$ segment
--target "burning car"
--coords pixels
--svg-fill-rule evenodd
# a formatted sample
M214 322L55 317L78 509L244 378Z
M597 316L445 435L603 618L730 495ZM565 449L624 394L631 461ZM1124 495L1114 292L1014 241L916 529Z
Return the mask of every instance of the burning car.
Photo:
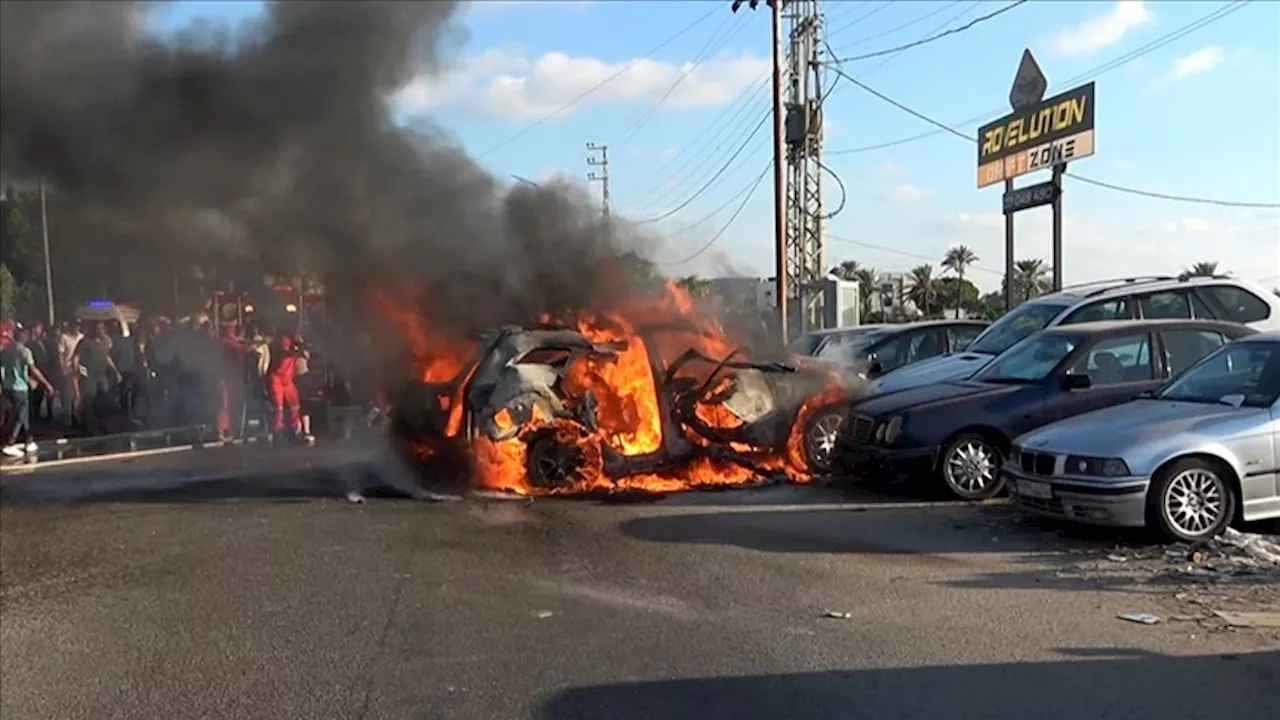
M826 370L773 362L753 361L715 336L678 323L637 328L607 319L596 319L571 326L503 327L471 339L470 354L441 373L439 363L429 367L394 400L393 431L419 461L460 470L481 487L524 494L555 494L626 490L667 492L703 486L743 484L772 477L801 481L828 470L830 454L852 394L846 383Z

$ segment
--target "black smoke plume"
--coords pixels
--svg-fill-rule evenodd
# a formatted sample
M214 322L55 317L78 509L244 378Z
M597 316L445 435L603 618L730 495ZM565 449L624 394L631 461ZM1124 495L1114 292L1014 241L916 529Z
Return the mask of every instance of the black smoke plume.
M0 166L6 177L41 177L95 220L81 247L106 258L123 253L145 270L134 276L162 284L173 266L230 258L261 271L321 277L331 295L331 309L360 318L371 287L420 286L432 316L458 330L533 319L539 312L609 303L626 285L613 270L615 258L630 244L619 227L606 227L582 193L565 187L521 186L508 190L439 131L417 124L411 130L394 123L388 98L420 71L440 70L463 34L454 22L458 2L271 2L262 19L245 28L190 27L175 40L163 40L146 29L151 2L4 2L0 19Z

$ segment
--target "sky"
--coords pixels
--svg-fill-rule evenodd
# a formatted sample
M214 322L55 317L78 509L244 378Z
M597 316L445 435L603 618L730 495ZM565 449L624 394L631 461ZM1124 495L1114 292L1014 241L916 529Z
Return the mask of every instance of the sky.
M569 178L598 194L601 184L588 182L588 142L607 146L614 212L644 224L660 238L648 252L671 274L770 276L773 262L772 178L756 184L772 154L769 126L770 25L767 12L730 11L730 1L478 1L466 4L456 22L465 29L442 73L421 74L390 99L397 117L407 122L430 118L498 177ZM1096 154L1071 164L1069 172L1099 181L1162 194L1280 205L1280 2L1250 2L1180 36L1170 34L1235 3L1038 0L924 45L839 67L899 103L974 137L979 125L1008 113L1008 91L1024 48L1032 50L1049 81L1049 95L1092 80L1097 83ZM980 258L969 275L985 292L999 289L1003 264L1002 186L977 189L975 146L897 108L828 72L823 161L845 186L824 177L827 239L827 265L850 260L888 272L940 261L947 248L964 243ZM1118 192L1064 179L1064 283L1138 275L1175 274L1199 261L1217 261L1221 271L1280 287L1280 209L1231 207L1162 200ZM827 42L837 59L892 49L962 25L1009 2L823 1ZM260 2L184 1L157 11L155 28L168 32L195 21L236 24L250 21L263 10ZM1043 207L1015 215L1016 257L1051 260L1051 210ZM1049 179L1046 172L1018 178L1019 187Z

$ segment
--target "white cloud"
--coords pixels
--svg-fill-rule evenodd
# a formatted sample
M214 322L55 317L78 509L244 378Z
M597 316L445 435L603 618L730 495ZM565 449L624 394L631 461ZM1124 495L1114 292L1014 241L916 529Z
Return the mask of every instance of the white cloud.
M910 184L904 183L896 186L892 188L889 195L892 200L899 203L916 203L928 198L932 194L929 189Z
M662 159L671 159L675 157L679 154L679 148L672 146L661 150L660 155Z
M1180 78L1205 72L1212 69L1221 63L1224 57L1224 49L1218 45L1213 45L1198 50L1190 54L1176 59L1173 68L1173 77Z
M888 175L901 176L906 174L906 168L900 164L892 160L885 160L878 166L881 172Z
M666 109L714 106L731 102L745 87L757 81L769 69L769 60L747 53L723 55L698 64L686 63L680 65L644 58L634 61L608 62L588 57L573 57L561 52L549 52L531 60L519 46L504 46L460 61L451 71L437 77L422 75L412 81L392 99L401 109L411 112L423 112L452 106L503 120L522 121L549 115L572 103L577 103L561 115L566 115L586 105L614 102L646 103L658 100L680 77L685 77L661 103Z
M464 4L463 11L473 15L491 15L515 9L534 8L540 9L560 7L577 10L585 8L593 4L592 0L472 0Z
M1074 27L1062 31L1049 38L1048 43L1050 50L1061 55L1086 55L1119 43L1129 32L1154 20L1154 15L1143 0L1119 0L1112 8L1103 13L1089 18Z

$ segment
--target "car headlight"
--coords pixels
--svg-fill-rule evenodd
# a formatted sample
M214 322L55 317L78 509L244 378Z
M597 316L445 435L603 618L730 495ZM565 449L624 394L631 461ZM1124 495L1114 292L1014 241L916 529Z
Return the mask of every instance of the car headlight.
M885 445L890 445L897 441L901 436L902 428L902 416L895 416L883 425L883 441Z
M881 443L883 440L885 434L886 426L883 422L876 429L874 435L874 441L877 443Z
M1114 458L1102 458L1082 456L1068 456L1065 463L1064 470L1066 474L1103 477L1125 477L1131 474L1130 470L1127 465L1122 459Z

